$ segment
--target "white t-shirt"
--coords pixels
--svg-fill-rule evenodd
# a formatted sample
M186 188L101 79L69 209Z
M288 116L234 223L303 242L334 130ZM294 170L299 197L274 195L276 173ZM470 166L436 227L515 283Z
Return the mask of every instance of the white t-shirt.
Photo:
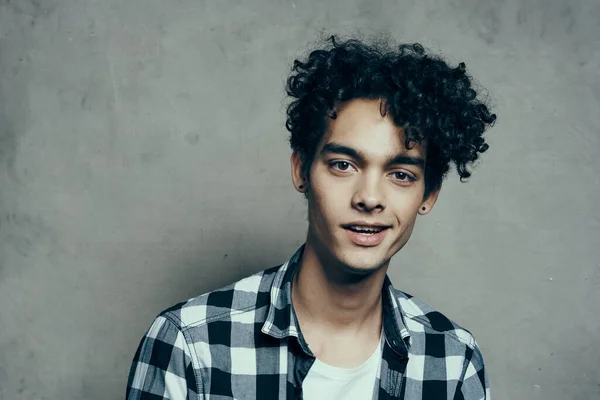
M316 359L303 382L303 398L307 400L321 400L325 399L330 400L363 400L372 399L376 380L381 362L384 337L382 333L379 344L373 354L361 365L355 368L343 368L331 366Z

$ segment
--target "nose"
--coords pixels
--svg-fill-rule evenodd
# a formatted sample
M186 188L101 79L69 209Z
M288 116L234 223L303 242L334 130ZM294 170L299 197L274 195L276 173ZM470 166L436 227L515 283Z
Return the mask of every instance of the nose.
M373 174L365 175L360 179L358 183L352 199L352 206L359 211L364 212L371 212L375 211L379 212L385 209L385 199L383 187L383 183L380 177Z

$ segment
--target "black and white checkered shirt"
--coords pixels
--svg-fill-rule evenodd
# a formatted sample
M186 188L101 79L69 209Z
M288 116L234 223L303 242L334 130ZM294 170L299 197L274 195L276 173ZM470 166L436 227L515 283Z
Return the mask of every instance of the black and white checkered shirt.
M213 400L236 399L302 399L302 383L315 359L301 333L291 302L292 279L303 250L303 245L287 263L258 273L225 287L178 304L164 311L156 318L139 345L131 367L127 389L127 399L202 399ZM436 311L409 295L393 288L387 276L383 290L383 320L385 341L379 373L373 391L373 399L490 399L487 378L481 353L472 335Z

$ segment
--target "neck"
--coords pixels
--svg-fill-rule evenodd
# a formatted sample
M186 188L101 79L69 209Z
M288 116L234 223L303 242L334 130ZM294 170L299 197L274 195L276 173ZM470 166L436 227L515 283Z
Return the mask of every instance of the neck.
M294 279L292 298L295 310L301 325L320 326L331 331L360 332L370 332L379 335L382 318L382 301L381 296L383 284L386 274L388 263L377 270L364 274L358 274L350 272L344 266L333 260L328 260L323 256L319 256L319 251L307 241L302 257L301 263Z

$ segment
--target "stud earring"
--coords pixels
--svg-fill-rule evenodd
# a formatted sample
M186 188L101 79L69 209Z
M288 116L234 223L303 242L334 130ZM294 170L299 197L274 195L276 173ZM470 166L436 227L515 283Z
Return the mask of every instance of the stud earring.
M426 207L422 207L422 210L425 211L426 209Z

